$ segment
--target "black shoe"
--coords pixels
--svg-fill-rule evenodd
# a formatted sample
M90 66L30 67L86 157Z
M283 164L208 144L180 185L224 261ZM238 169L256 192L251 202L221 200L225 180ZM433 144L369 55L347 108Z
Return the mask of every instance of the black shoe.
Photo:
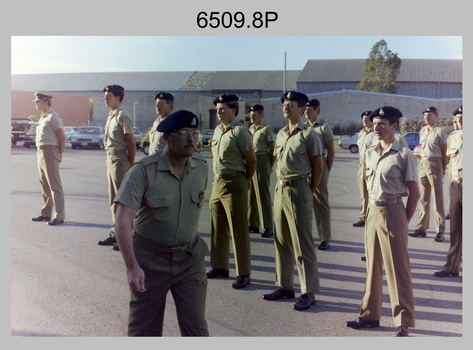
M37 217L31 219L32 221L37 222L49 221L52 219L49 217L41 216L41 215Z
M51 226L62 224L64 223L64 220L62 219L56 219L58 218L54 219L53 220L48 222L48 225L53 225Z
M271 237L273 236L273 230L270 228L266 228L264 232L264 233L261 234L261 237L266 237L264 238Z
M361 221L357 221L359 222L353 224L354 227L364 227L365 225L365 221L359 220Z
M120 251L120 249L118 245L119 244L115 244L114 246L113 244L112 250L116 251Z
M107 237L106 239L102 241L98 241L98 243L96 244L103 246L111 246L115 244L116 244L116 239L113 237Z
M210 278L224 278L229 277L229 271L226 269L212 269L207 273L207 277Z
M309 308L314 305L315 305L315 298L313 293L305 293L300 296L297 302L293 305L293 309L299 311L301 311Z
M397 330L396 335L398 337L404 337L409 335L409 330L407 326L400 326L396 328L398 329Z
M263 295L263 299L274 301L272 300L287 299L291 299L295 298L295 296L294 291L285 289L278 287L272 293Z
M328 241L324 241L316 248L320 250L325 250L329 249L330 245Z
M443 270L441 271L435 272L434 275L436 277L456 277L460 275L457 273L450 273Z
M232 287L236 289L240 289L245 287L250 284L250 276L248 275L244 275L242 276L238 276L236 281L232 284Z
M417 229L412 233L409 233L409 236L414 237L426 237L426 233L425 230L421 230Z
M379 320L373 320L365 319L360 317L358 320L354 321L350 321L346 322L346 326L354 329L367 328L375 328L379 327Z
M449 220L450 219L450 215L448 214L446 214L445 217L446 220Z
M251 227L250 225L249 230L249 232L252 233L259 233L259 227Z
M437 242L441 242L444 241L445 237L444 239L444 234L442 233L437 233L437 234L435 238L436 243Z
M366 256L363 256L361 257L360 258L361 261L366 261Z

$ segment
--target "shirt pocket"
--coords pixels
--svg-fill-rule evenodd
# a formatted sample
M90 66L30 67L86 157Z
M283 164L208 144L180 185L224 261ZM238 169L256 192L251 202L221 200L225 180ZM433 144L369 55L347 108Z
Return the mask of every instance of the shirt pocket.
M162 222L169 222L172 207L175 201L175 195L171 194L147 193L144 199L146 206L153 210L153 216L155 220Z
M191 193L191 202L194 204L190 206L190 216L191 220L199 220L200 210L202 208L204 200L204 191L194 191L192 192Z

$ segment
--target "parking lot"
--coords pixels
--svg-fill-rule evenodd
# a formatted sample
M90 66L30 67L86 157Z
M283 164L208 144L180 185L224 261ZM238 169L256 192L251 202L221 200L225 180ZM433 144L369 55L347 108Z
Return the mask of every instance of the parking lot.
M36 149L24 149L21 145L11 146L11 336L81 337L126 337L129 294L124 264L120 253L97 245L97 241L106 237L111 223L105 172L105 151L101 149L72 149L68 143L60 169L65 194L66 212L65 224L54 227L31 221L31 217L37 216L42 205L42 198L36 169ZM363 344L375 337L391 337L395 334L386 282L384 284L383 310L380 329L355 330L344 327L345 321L357 319L365 282L365 263L359 259L364 254L363 229L351 226L359 218L359 195L357 185L357 167L358 155L338 148L329 181L329 191L332 214L332 240L330 250L317 252L321 283L321 292L316 294L316 306L300 313L291 309L295 300L271 302L261 299L262 295L274 289L275 268L273 239L251 233L252 265L252 284L238 291L230 287L236 276L232 256L229 279L209 280L206 314L211 337L329 337L352 338L355 344ZM463 273L458 277L439 279L432 275L444 265L450 241L448 233L443 243L434 242L435 229L432 225L425 238L409 238L409 245L416 311L416 327L411 329L411 337L463 337ZM198 232L209 245L210 238L210 216L208 202L211 191L211 168L212 156L207 146L201 152L209 164L209 187L206 192ZM165 336L180 336L171 295L168 299L164 332ZM419 208L410 225L410 229L414 230ZM298 280L295 276L296 295L300 294ZM275 176L273 171L271 185L274 190ZM314 244L320 243L314 230ZM138 150L137 159L145 155ZM448 191L445 185L445 194L448 199Z

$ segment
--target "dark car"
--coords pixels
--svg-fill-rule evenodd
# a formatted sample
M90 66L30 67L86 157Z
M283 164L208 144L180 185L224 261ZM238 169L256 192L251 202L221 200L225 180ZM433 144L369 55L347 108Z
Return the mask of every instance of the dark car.
M203 146L204 145L209 145L209 139L210 141L213 137L214 131L213 129L204 129L202 132L201 137Z
M415 147L419 145L420 139L419 132L408 132L403 135L404 139L405 138L408 143L410 149L413 150L414 150Z

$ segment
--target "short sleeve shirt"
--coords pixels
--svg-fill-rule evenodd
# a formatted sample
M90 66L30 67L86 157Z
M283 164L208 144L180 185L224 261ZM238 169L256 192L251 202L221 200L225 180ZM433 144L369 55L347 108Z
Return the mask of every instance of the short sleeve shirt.
M150 155L155 153L162 149L166 146L166 143L164 139L164 133L156 131L159 124L164 118L158 117L155 121L152 126L150 131L149 132L149 143L150 147L149 152Z
M36 127L36 138L35 142L37 147L48 145L53 146L59 146L59 139L56 133L57 130L63 128L63 124L62 120L56 112L51 109L49 109L46 113L42 114L37 126Z
M366 173L366 180L369 198L373 200L383 200L397 198L408 195L407 181L418 182L418 173L417 160L411 150L400 145L395 138L389 149L381 156L380 151L379 143L368 148L365 153Z
M312 172L312 168L311 157L322 155L321 143L314 130L308 125L300 121L291 134L289 131L289 124L280 130L277 136L276 141L275 153L277 160L276 174L279 180L291 180L303 178L307 178Z
M226 128L224 124L218 125L215 129L212 141L213 168L214 174L233 174L236 172L245 172L246 168L244 155L247 151L254 150L253 141L251 134L246 127L238 125L238 122L235 118Z
M374 137L374 133L372 129L371 128L368 132L364 127L358 134L357 140L357 144L359 149L360 160L363 160L366 149L373 143Z
M114 202L122 204L136 211L133 227L134 233L146 239L165 246L173 246L191 242L197 233L200 213L204 198L204 192L207 186L208 165L205 160L200 154L196 153L188 159L182 179L177 176L172 166L166 148L161 151L144 158L130 168L125 175Z
M463 167L463 135L462 131L458 130L453 132L448 136L447 143L447 148L446 155L450 158L449 162L450 176L450 181L462 181L463 177L462 173Z
M326 144L331 141L333 141L333 133L331 129L327 124L323 124L316 122L315 123L312 127L316 133L320 140L324 155L327 153L326 148Z
M108 150L123 151L127 149L127 145L124 136L126 134L134 134L133 124L132 120L128 116L126 112L120 107L114 111L110 111L105 127L104 147Z
M422 147L421 155L423 159L426 158L437 158L442 157L441 146L447 144L447 136L444 130L436 124L429 131L429 127L427 125L423 127L420 131L420 143Z
M259 125L257 128L254 124L250 126L249 130L253 137L253 141L255 153L257 156L262 155L269 155L270 151L269 142L275 142L275 135L272 129L268 126Z

